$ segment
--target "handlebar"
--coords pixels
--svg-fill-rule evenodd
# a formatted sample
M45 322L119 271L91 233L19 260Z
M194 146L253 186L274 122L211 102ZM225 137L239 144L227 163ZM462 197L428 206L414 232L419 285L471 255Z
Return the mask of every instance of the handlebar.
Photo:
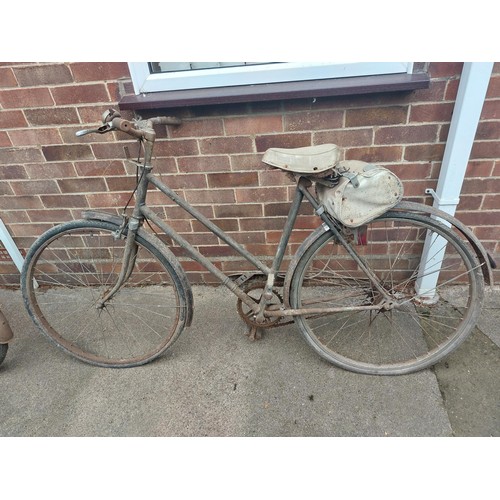
M114 130L118 130L139 139L143 139L154 141L155 133L152 127L157 124L166 125L179 125L183 122L179 118L166 116L162 116L133 122L123 119L117 111L110 109L103 114L102 120L103 124L100 128L81 130L76 132L76 136L79 137L92 133L96 133L103 134Z

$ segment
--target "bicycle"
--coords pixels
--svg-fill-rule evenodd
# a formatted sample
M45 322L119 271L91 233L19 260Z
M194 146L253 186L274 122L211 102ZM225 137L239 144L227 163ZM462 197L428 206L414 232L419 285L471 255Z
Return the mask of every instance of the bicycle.
M456 219L431 207L403 201L391 210L360 228L350 229L341 224L325 211L312 191L313 184L326 175L332 175L332 157L328 145L288 150L273 150L281 159L276 166L292 175L296 182L295 195L270 268L172 190L151 172L156 125L179 126L181 120L171 117L159 117L127 122L114 109L104 114L102 127L77 132L77 136L93 133L123 132L138 140L143 151L143 160L136 163L135 203L131 215L117 215L92 211L83 212L81 219L55 226L39 237L28 251L21 276L22 293L27 310L37 327L57 346L74 357L94 365L108 367L132 367L150 362L165 352L191 323L193 314L193 297L190 283L178 259L159 236L145 229L144 222L151 223L211 273L237 297L237 309L254 336L257 330L295 323L308 344L327 361L345 369L367 374L394 375L414 372L431 366L458 347L472 330L480 313L485 282L491 282L493 261L473 234ZM149 208L145 200L149 186L153 186L181 207L256 268L254 272L232 277L224 273ZM302 243L285 272L281 270L286 248L303 200L309 201L321 223ZM430 240L429 260L442 256L442 266L420 262L423 244ZM419 280L431 276L437 283L425 294L417 292ZM449 301L452 294L463 299L460 307L452 306ZM304 160L297 164L289 164L299 153ZM314 158L326 159L319 168Z

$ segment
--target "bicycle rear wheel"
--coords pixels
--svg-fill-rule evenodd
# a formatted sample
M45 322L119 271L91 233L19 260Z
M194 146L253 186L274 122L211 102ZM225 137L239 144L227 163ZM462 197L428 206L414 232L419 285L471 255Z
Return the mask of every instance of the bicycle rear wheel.
M23 297L30 316L43 333L60 348L79 359L94 365L110 367L127 367L141 365L158 357L176 340L190 316L188 293L183 283L180 269L157 246L153 239L145 234L137 235L138 252L133 272L119 291L102 307L98 303L113 287L120 272L126 240L124 236L116 238L117 226L113 223L90 220L68 222L51 229L37 240L28 253L21 277Z
M444 225L430 218L412 214L388 213L365 226L357 235L352 236L352 246L378 278L393 303L375 310L353 310L336 313L297 316L295 320L306 341L325 359L343 368L361 373L392 375L414 372L432 365L460 345L473 328L480 312L484 290L484 283L478 264L463 243ZM376 306L385 302L382 295L330 232L323 232L305 249L295 269L290 288L290 304L292 308ZM422 294L422 279L435 283ZM426 237L428 242L427 262L421 261ZM441 267L434 262L438 255L444 255Z

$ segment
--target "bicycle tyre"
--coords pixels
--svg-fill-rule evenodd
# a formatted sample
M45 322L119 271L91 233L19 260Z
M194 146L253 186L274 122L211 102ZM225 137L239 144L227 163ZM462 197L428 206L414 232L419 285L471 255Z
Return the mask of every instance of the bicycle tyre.
M41 236L28 251L21 276L22 295L29 315L45 336L68 354L93 365L108 367L131 367L148 363L162 354L170 347L190 321L191 309L190 292L184 284L183 272L175 258L170 258L155 240L142 230L137 233L138 252L133 272L127 281L106 305L100 308L95 305L113 286L119 274L126 236L115 238L118 226L112 222L91 220L76 220L54 227Z
M484 281L477 262L463 242L448 228L434 219L410 213L389 212L367 225L353 247L377 276L398 305L392 309L375 311L351 311L324 315L296 316L295 321L307 343L322 357L333 364L355 372L376 375L396 375L414 372L431 366L458 347L472 330L480 313L484 292ZM375 305L381 301L381 295L361 271L342 246L334 240L332 231L320 231L299 258L290 282L290 304L292 308L311 307L325 305L332 307ZM427 233L432 243L428 255L432 260L446 247L441 273L419 262ZM415 290L424 275L428 277L440 275L433 291L438 292L432 301L423 299Z
M8 348L8 344L0 344L0 365L3 362L7 354Z

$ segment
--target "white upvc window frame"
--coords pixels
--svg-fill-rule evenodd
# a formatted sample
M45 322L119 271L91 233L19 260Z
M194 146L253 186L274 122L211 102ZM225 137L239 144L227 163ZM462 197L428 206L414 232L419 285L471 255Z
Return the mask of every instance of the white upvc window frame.
M151 73L148 62L134 62L128 63L136 95L154 92L209 88L284 82L366 76L391 74L412 73L413 69L413 62L387 62L309 63L290 62L256 65L228 67L185 71L162 73Z

